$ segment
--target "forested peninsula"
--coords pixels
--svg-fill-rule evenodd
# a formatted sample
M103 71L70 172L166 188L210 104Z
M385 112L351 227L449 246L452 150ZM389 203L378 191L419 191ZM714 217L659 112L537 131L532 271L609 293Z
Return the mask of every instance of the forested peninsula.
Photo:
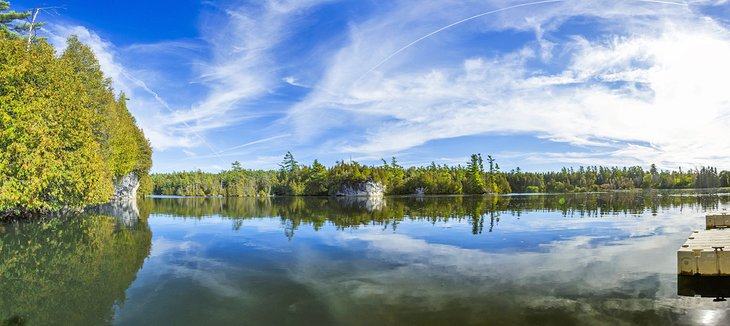
M680 189L730 187L730 172L708 167L674 171L660 170L653 165L647 170L639 166L625 167L612 167L592 166L575 168L564 168L556 172L523 172L518 168L508 171L502 171L496 161L489 155L484 159L481 154L473 154L465 165L450 166L433 163L427 166L409 167L400 166L395 157L378 165L365 165L352 161L340 161L328 168L316 160L310 165L301 165L289 151L276 170L258 170L244 169L239 162L234 162L230 169L215 174L199 171L152 174L153 193L159 195L202 196L249 196L300 195L311 196L334 195L344 186L351 186L370 181L384 185L386 195L441 194L445 195L562 192L586 192L641 189Z
M17 22L28 17L30 12L20 13L8 10L10 3L0 0L0 217L36 216L68 209L81 209L87 206L106 202L113 198L115 182L130 174L140 181L140 193L148 193L152 190L149 176L152 148L128 110L126 104L127 99L123 93L116 94L112 87L112 81L105 77L92 50L73 36L68 39L66 48L60 55L44 39L36 38L34 33L39 24L18 24Z

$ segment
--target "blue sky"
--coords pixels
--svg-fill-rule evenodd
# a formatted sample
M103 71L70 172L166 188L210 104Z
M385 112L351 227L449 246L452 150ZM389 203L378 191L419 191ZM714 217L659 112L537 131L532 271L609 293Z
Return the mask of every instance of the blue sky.
M338 1L332 0L272 1L93 1L50 1L65 7L56 14L42 13L41 19L48 22L42 33L61 51L66 37L74 33L95 50L105 74L114 79L114 87L131 98L128 105L154 146L154 173L198 169L210 171L225 169L236 159L249 168L274 168L288 150L307 165L316 158L327 164L350 158L369 164L395 155L405 165L436 163L463 164L471 153L492 154L505 171L518 166L524 170L539 171L579 165L656 165L667 168L713 165L730 170L730 90L730 5L724 1L506 1ZM12 9L30 8L33 1L11 1Z

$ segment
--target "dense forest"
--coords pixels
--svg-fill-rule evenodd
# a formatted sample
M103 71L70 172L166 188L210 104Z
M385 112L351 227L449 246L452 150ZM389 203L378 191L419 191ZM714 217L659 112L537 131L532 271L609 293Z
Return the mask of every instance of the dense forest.
M0 115L0 215L24 215L51 212L66 208L79 208L108 201L112 197L114 180L130 173L136 173L141 181L142 192L150 192L151 185L148 173L151 166L151 146L125 105L127 100L123 93L115 94L110 79L105 77L92 50L74 37L68 38L66 50L59 54L44 40L34 36L38 24L18 24L17 22L28 17L30 12L20 13L8 10L10 3L0 0Z
M558 172L523 172L518 168L507 172L501 171L494 158L488 155L485 161L480 154L473 154L465 166L432 165L417 167L402 167L394 157L390 162L383 160L381 165L373 166L352 162L338 162L332 167L327 168L316 160L310 165L300 165L291 153L287 152L278 171L250 170L242 168L239 162L233 162L231 169L216 174L199 171L162 174L153 174L154 194L163 195L214 196L332 195L343 185L352 185L370 180L386 185L386 193L392 195L425 194L474 194L497 193L578 192L641 189L677 189L730 187L730 171L718 172L714 167L672 171L659 170L653 165L647 170L637 166L623 168L594 166L574 168L564 168Z

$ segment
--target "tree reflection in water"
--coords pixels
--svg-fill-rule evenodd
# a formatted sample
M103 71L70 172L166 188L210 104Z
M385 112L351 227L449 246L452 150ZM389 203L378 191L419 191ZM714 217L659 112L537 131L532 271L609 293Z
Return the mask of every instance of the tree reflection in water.
M562 216L572 218L595 218L608 215L627 215L638 216L650 211L653 216L664 210L699 208L706 210L717 209L719 203L725 203L729 197L709 190L705 193L663 192L654 191L575 194L547 194L516 196L442 196L428 197L425 201L423 196L405 197L388 197L377 200L347 197L286 197L264 198L158 198L145 200L141 206L149 207L157 213L185 219L218 216L232 220L232 227L235 231L243 225L242 220L253 218L279 217L287 238L292 238L301 224L310 225L317 231L328 222L340 229L369 225L378 225L395 230L400 222L406 220L436 223L454 221L471 223L473 234L481 234L488 222L487 232L492 232L499 223L502 213L519 217L526 212L559 212Z
M99 325L111 323L114 305L125 302L125 291L134 280L137 272L150 252L152 234L146 222L149 211L143 216L128 207L116 207L106 211L122 214L118 217L93 212L78 216L0 224L0 316L0 324L6 325Z

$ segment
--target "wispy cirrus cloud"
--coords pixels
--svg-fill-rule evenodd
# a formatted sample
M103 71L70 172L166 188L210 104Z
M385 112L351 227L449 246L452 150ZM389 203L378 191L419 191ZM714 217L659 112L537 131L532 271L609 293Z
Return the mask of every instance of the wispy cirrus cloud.
M552 144L567 144L568 151L521 149L517 143L505 156L558 164L658 164L665 168L711 164L730 169L730 145L721 141L730 122L730 98L722 88L730 82L730 29L720 13L728 4L724 1L591 0L587 1L431 1L415 5L409 1L359 5L356 15L351 3L332 1L269 1L259 2L236 1L206 4L200 19L199 39L165 40L157 43L117 46L82 26L59 26L51 40L59 46L66 35L77 34L94 49L106 74L132 99L129 106L157 150L186 149L177 159L236 159L266 166L258 157L274 157L288 150L308 158L323 154L326 162L352 156L368 160L407 152L432 153L430 159L453 162L431 146L436 141L450 141L458 148L467 137L496 135L525 136ZM179 59L185 66L157 67L137 63L156 56ZM325 32L308 30L318 24L338 27ZM346 22L331 23L330 9ZM405 157L405 161L422 162L424 158Z
M289 28L296 25L296 19L310 8L318 5L324 1L288 2L268 1L247 6L241 2L218 5L211 11L205 12L205 21L201 28L202 42L198 40L172 40L123 46L117 46L84 26L63 23L51 25L50 41L62 52L66 39L71 35L78 35L81 41L93 49L106 76L112 78L115 91L123 91L130 99L128 106L157 152L169 149L182 148L188 153L193 153L192 149L203 147L204 155L187 155L185 157L222 158L206 133L242 123L242 121L270 116L278 112L265 112L258 107L251 111L251 103L270 93L282 80L277 74L275 49L292 34ZM158 58L163 62L175 56L186 65L180 70L188 70L198 76L191 79L181 79L168 69L151 66L151 58ZM196 100L185 103L178 101L168 102L180 98L180 92L168 89L170 83L187 84L196 89L193 96Z
M188 148L200 145L204 140L189 130L176 130L173 126L157 123L161 121L166 121L165 117L173 111L167 101L154 90L143 80L137 77L138 72L125 66L119 59L119 49L110 42L103 39L96 33L83 26L73 25L53 24L47 32L50 36L49 41L61 52L65 48L67 38L73 35L78 36L80 41L88 46L93 50L106 77L111 77L115 91L124 93L129 98L128 107L136 118L138 123L156 149L162 149L179 147ZM156 73L151 71L139 73L149 76Z
M445 26L457 16L469 17L466 12L488 11L516 4L510 1L495 1L486 6L473 3L452 7L444 14L445 3L433 4L411 12L409 4L401 3L396 9L355 26L350 30L350 43L338 51L318 87L330 92L315 91L291 110L289 117L300 137L315 137L324 130L346 122L357 127L338 150L355 153L382 154L424 145L433 140L482 134L524 134L585 148L584 156L642 165L656 162L665 167L717 164L730 159L730 146L721 142L730 116L730 96L722 89L730 80L730 65L725 59L730 53L730 35L726 27L711 18L698 13L693 3L662 1L626 1L538 2L477 20L459 27L475 35L507 31L537 31L537 37L510 51L489 55L456 52L445 60L432 59L437 51L448 52L448 39L461 37L445 31L436 35L433 20ZM591 33L569 27L575 20L589 21ZM584 163L567 155L562 158L562 163ZM433 39L423 39L421 35L433 35ZM401 28L396 35L390 31Z
M267 94L280 83L281 79L277 72L278 59L275 51L289 38L293 36L297 23L297 19L312 8L325 2L312 0L310 1L267 1L256 4L236 4L218 7L216 12L207 18L202 26L202 33L207 41L211 52L209 60L205 62L198 62L200 82L208 88L206 96L200 101L194 104L190 110L182 111L174 116L170 123L193 122L197 125L208 125L202 129L213 129L235 123L240 120L268 114L264 109L248 110L241 110L242 104L247 101L254 101Z

